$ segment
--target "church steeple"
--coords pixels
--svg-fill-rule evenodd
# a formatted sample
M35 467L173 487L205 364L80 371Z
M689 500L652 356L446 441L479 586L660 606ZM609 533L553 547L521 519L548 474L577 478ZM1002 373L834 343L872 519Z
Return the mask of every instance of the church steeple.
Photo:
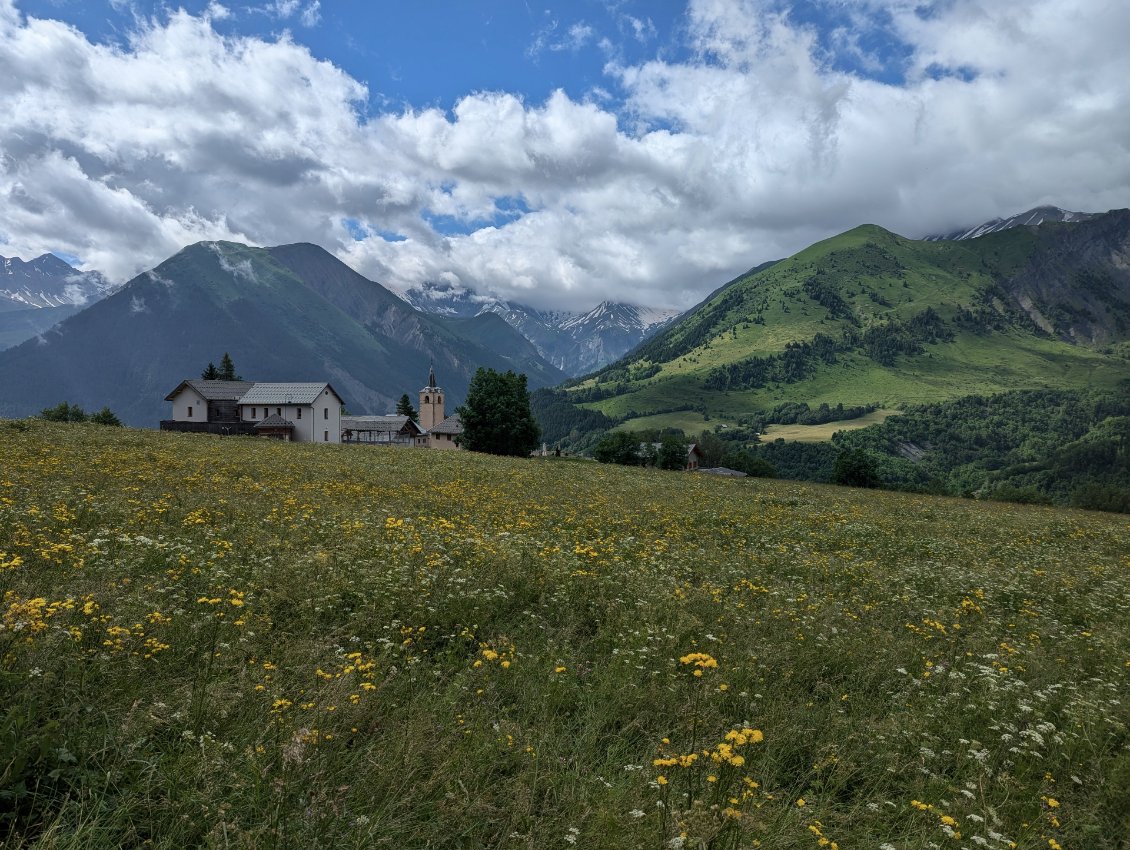
M433 364L429 368L428 385L419 392L419 423L422 429L426 431L444 421L445 417L443 390L437 384Z

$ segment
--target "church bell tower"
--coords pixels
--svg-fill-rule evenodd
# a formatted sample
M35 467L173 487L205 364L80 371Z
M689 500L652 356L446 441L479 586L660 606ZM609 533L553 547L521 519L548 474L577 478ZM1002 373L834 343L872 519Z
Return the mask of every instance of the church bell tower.
M419 425L424 431L429 431L435 426L444 421L445 417L444 406L444 390L437 385L433 364L429 370L428 385L421 389L419 395Z

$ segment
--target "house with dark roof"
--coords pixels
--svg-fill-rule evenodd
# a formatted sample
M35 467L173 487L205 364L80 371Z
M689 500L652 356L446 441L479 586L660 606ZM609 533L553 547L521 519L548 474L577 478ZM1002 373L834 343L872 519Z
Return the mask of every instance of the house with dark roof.
M160 429L220 434L253 434L253 423L242 423L238 403L239 399L253 386L253 382L194 379L181 381L164 399L172 403L172 414L170 420L161 420Z
M173 404L172 418L161 422L161 430L194 431L217 434L250 434L288 441L340 443L342 399L329 383L287 383L201 380L184 380L165 398Z

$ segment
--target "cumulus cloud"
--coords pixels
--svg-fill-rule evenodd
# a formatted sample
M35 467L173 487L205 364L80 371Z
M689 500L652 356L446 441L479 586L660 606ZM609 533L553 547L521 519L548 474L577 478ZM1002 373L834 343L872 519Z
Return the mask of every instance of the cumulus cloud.
M1120 35L1130 30L1130 6L1090 0L946 0L859 0L849 30L822 34L777 0L690 0L682 27L686 59L608 63L599 96L580 101L559 91L536 103L508 91L468 93L452 107L379 111L363 85L286 35L273 40L221 35L213 26L216 9L197 17L180 10L142 23L123 45L96 44L65 24L21 15L10 0L0 0L0 65L12 71L0 94L0 193L5 211L0 253L30 256L61 249L119 280L151 266L193 241L231 240L260 245L316 241L376 280L404 289L428 280L495 293L545 307L585 308L607 297L653 306L686 306L736 273L863 222L874 222L912 237L1047 203L1089 211L1125 206L1130 192L1130 60ZM548 32L541 49L591 43L597 33L582 24ZM318 4L279 0L270 5L280 19L318 14ZM872 49L869 26L899 43L898 67ZM655 27L642 20L631 31L652 39Z

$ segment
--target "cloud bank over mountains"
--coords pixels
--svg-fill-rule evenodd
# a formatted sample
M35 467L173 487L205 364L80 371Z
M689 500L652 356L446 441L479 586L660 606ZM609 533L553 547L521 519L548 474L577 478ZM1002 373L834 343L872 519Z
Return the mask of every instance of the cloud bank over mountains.
M403 288L426 281L446 281L547 308L580 308L607 299L661 307L685 307L730 276L857 224L871 221L912 237L949 229L1046 203L1087 211L1130 205L1130 52L1125 51L1130 5L1102 0L860 0L848 14L830 0L795 7L770 0L690 0L680 32L683 51L628 65L609 47L601 85L585 100L557 91L542 102L528 102L515 91L470 91L447 110L436 106L387 108L366 86L300 43L302 31L273 38L220 34L214 24L229 12L215 3L199 16L181 10L141 20L120 43L96 43L71 25L25 15L12 0L0 0L0 111L0 255L32 257L56 249L116 279L125 279L197 240L230 239L264 246L304 240L319 243L372 279ZM294 20L313 9L303 26L315 25L318 4L282 4ZM577 29L563 33L597 44L601 33ZM837 16L811 17L823 6L838 8Z

